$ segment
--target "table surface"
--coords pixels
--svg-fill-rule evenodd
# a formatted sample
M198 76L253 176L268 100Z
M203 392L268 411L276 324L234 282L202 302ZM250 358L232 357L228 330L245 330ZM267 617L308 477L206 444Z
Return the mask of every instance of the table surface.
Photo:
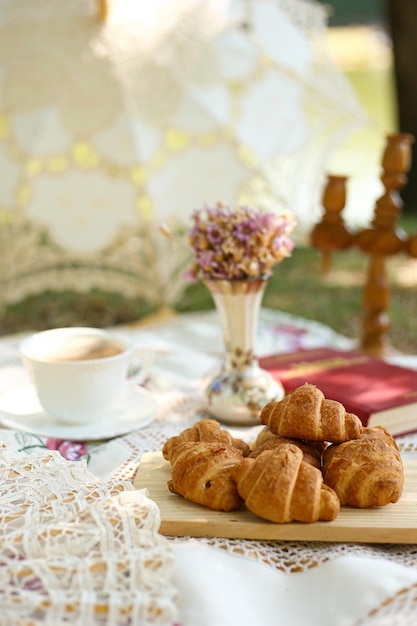
M142 345L155 350L155 360L151 377L145 386L157 401L158 411L152 423L108 441L90 441L87 445L89 456L89 470L105 481L133 481L143 453L161 450L165 440L205 416L203 393L207 381L218 369L223 349L221 331L215 311L175 316L148 324L125 327L121 329ZM213 536L198 538L199 545L221 549L225 553L260 562L281 573L305 572L347 553L364 558L377 557L413 568L417 568L417 551L415 545L399 543L379 544L297 540L239 539ZM259 356L277 352L287 352L309 347L329 346L347 349L356 347L353 341L339 335L326 326L281 312L261 309L257 339L257 352ZM28 382L18 354L18 347L22 335L5 337L0 340L0 394ZM374 624L377 617L383 620L393 609L404 618L401 624L408 624L411 616L417 616L417 593L411 588L390 599L389 608L385 605L375 607L372 617L364 615L360 624ZM46 446L46 438L21 432L3 429L1 433L3 441L15 448L30 451L33 446ZM397 439L404 460L417 459L417 434ZM235 436L242 436L250 442L257 428L229 428ZM417 357L399 355L391 360L417 369ZM174 546L186 541L188 537L172 536L167 540ZM80 450L80 444L74 444L71 449L74 459Z

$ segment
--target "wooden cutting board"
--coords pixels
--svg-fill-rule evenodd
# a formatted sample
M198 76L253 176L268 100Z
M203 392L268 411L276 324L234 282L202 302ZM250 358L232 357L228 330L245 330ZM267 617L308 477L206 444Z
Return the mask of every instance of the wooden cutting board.
M406 460L404 464L405 476L404 490L399 502L383 507L371 509L357 509L342 507L338 516L333 522L317 522L309 524L295 522L284 524L277 524L263 520L245 509L229 513L213 511L205 507L187 501L183 498L168 491L167 482L170 478L170 464L164 460L161 452L150 452L143 455L134 480L134 486L139 489L146 488L150 496L159 505L161 516L160 532L168 536L217 537L247 539L374 543L400 543L417 544L417 461Z

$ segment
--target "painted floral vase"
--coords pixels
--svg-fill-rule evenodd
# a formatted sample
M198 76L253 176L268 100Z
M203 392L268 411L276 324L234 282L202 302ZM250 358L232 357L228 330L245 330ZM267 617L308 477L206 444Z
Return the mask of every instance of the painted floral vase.
M212 416L222 422L238 425L259 425L259 414L264 405L271 401L281 400L284 396L283 386L266 371L259 366L255 351L255 344L261 301L270 276L252 279L236 280L203 280L211 293L221 322L225 350L221 370L209 383L206 390L207 409Z

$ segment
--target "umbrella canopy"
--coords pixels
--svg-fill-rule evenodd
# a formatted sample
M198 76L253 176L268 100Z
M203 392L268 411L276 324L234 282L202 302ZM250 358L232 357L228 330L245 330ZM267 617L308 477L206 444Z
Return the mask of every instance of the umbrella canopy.
M182 277L187 249L158 235L158 223L167 221L174 230L188 225L191 210L206 203L250 204L278 212L287 207L295 212L301 228L308 229L314 218L328 157L352 129L365 123L364 113L346 79L332 65L323 44L327 18L323 6L306 0L152 0L118 0L87 3L83 0L0 0L0 232L3 262L1 270L2 298L9 302L45 289L103 287L142 297L156 305L171 304L179 298L185 283Z

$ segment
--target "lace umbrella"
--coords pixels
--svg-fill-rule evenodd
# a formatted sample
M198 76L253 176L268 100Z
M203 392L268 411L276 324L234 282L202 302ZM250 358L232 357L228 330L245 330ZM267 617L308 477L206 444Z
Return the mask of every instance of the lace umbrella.
M268 210L292 209L299 218L300 227L308 228L314 216L329 154L356 127L364 123L365 116L348 82L332 65L323 44L327 22L324 7L308 0L175 0L118 0L87 3L83 0L0 0L0 210L3 259L1 275L3 301L9 302L46 289L103 287L142 297L153 305L173 304L181 296L186 250L159 236L157 226L162 220L179 229L188 223L190 212L199 205L223 200L231 204L256 204Z

